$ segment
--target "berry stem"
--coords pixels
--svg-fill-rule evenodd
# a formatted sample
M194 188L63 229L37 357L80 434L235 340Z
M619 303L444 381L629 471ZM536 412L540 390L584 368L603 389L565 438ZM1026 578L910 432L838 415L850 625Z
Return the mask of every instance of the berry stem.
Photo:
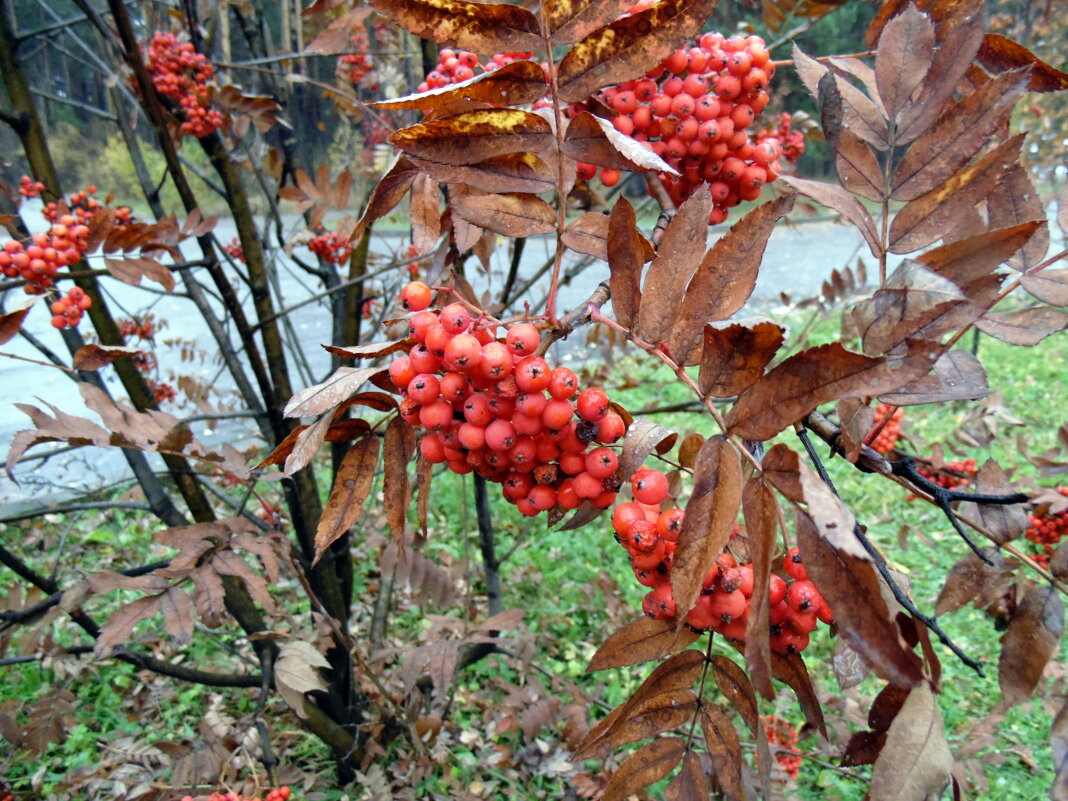
M551 101L555 122L557 173L556 246L548 295L545 310L549 323L555 327L558 323L555 316L556 299L565 247L562 238L566 225L567 197L567 178L565 166L566 161L562 148L564 137L564 119L558 92L558 84L553 51L553 45L548 25L548 11L544 3L539 6L539 19L548 68L548 81Z

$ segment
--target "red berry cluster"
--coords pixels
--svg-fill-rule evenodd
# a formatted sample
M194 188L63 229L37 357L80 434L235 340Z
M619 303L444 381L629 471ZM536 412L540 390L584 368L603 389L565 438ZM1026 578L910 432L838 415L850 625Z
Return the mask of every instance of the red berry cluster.
M369 38L365 27L361 24L354 27L351 37L351 46L356 52L343 55L339 60L348 82L358 86L363 80L374 68L374 62L371 56L367 53L369 46ZM377 88L377 83L375 86L370 88Z
M900 422L903 418L905 412L900 408L886 404L880 404L875 408L873 429L865 441L876 451L883 454L889 453L894 447L900 437Z
M223 245L224 251L231 257L241 262L245 262L245 258L243 248L238 237L234 236L229 244Z
M536 352L541 338L535 325L522 322L510 326L503 341L496 338L494 328L481 326L462 303L453 303L438 312L428 311L433 291L423 282L411 282L400 293L404 308L417 313L410 319L410 333L416 344L389 366L390 379L404 397L399 409L404 420L427 432L419 444L422 455L432 463L444 463L456 474L475 472L490 481L502 484L504 497L529 517L555 508L574 509L587 500L600 509L613 505L619 485L617 453L607 447L625 434L624 418L610 409L608 394L596 386L580 391L577 375L566 367L553 368Z
M764 724L767 741L774 751L776 760L785 771L790 779L796 780L800 772L801 762L801 751L797 745L799 738L797 729L785 719L774 715L761 717Z
M639 471L632 480L636 501L615 507L612 520L617 539L629 553L636 578L642 585L652 588L643 601L643 613L655 619L671 619L677 616L670 578L674 552L684 517L681 508L659 512L659 503L646 505L639 495L648 481L663 488L663 496L667 497L666 477L658 471ZM808 646L810 636L819 621L829 624L834 620L831 610L810 580L798 549L793 547L786 555L783 568L792 581L788 583L775 573L771 575L769 591L770 609L770 646L777 654L800 653ZM751 564L739 565L731 554L722 553L702 582L702 592L695 606L686 613L685 621L692 628L703 631L710 629L732 640L744 643L750 603L754 589L754 576Z
M519 60L529 59L533 56L532 52L495 53L485 65L480 64L477 54L467 51L445 48L440 51L438 67L428 73L424 81L419 84L417 92L422 92L462 82L469 79L482 72L490 72Z
M287 785L282 787L269 790L263 798L259 796L251 797L247 797L239 793L231 791L227 792L216 791L209 796L207 801L288 801L291 795L291 790ZM187 795L182 798L182 801L197 801L194 797Z
M1057 512L1040 514L1029 513L1028 517L1030 525L1026 532L1027 538L1038 545L1042 546L1044 553L1039 555L1039 561L1048 563L1048 559L1053 553L1055 547L1068 532L1068 507ZM1063 486L1057 488L1057 492L1068 497L1068 487Z
M726 38L714 32L704 34L694 47L679 49L643 78L602 89L598 98L619 114L611 119L618 131L644 143L682 175L676 178L663 173L660 178L675 204L680 204L704 183L708 183L715 203L709 223L725 221L728 209L744 200L756 200L764 184L776 179L780 173L781 146L771 136L758 143L750 140L748 130L770 101L766 89L774 71L765 42L758 36ZM579 164L578 176L590 180L598 171L595 165ZM600 177L607 186L620 180L616 170L603 170ZM570 108L572 114L586 109L582 103Z
M51 304L51 311L53 315L52 322L53 327L60 329L67 327L75 327L79 324L84 313L93 303L80 287L75 286L68 291L65 297L61 297Z
M96 213L105 206L96 197L97 188L93 185L89 185L83 190L73 193L62 205L55 202L49 202L43 210L43 216L50 222L54 224L62 218L68 215L73 215L78 223L88 226ZM114 209L115 216L114 223L114 228L121 228L134 222L132 211L129 207L121 206Z
M77 263L87 248L88 227L78 222L73 216L63 215L48 231L33 235L28 246L17 240L6 241L0 254L0 269L7 278L21 278L27 282L23 290L30 295L42 295L51 287L60 268Z
M351 242L338 237L336 232L324 231L312 239L308 244L309 249L317 256L324 261L335 264L343 264L348 262L352 249Z
M208 135L222 125L222 116L220 112L211 108L212 92L206 82L213 77L214 69L205 56L197 52L192 42L181 42L174 34L158 31L154 35L149 48L148 65L156 92L180 105L184 119L181 126L183 133L200 138Z
M922 464L918 464L918 472L931 481L946 489L969 486L971 480L975 478L978 472L978 466L974 459L970 458L966 460L956 460L947 462L940 468Z
M782 151L782 157L792 163L797 162L805 149L804 133L798 130L792 130L792 115L788 112L782 112L779 116L778 126L774 129L765 129L757 134L756 141L758 145L769 139L776 139Z
M38 196L41 191L43 191L45 187L43 183L39 181L35 181L28 176L23 175L20 179L20 185L19 190L21 195L25 198L34 198Z
M174 386L166 382L159 382L152 380L148 380L147 383L157 405L161 404L167 401L172 401L176 399L177 395L177 391Z

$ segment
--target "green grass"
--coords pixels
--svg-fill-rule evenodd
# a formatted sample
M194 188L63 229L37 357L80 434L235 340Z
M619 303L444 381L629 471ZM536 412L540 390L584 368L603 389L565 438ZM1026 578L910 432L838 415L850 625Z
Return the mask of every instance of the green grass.
M623 551L613 541L605 518L579 531L546 530L543 521L530 522L491 491L499 556L509 552L519 537L523 541L503 566L505 608L524 608L525 626L536 643L529 669L517 658L492 656L459 675L448 714L448 751L416 787L415 797L445 797L480 782L499 797L558 798L568 792L567 781L533 766L519 770L486 765L491 749L507 749L534 764L534 744L515 729L497 732L510 691L539 684L566 705L573 697L592 698L610 706L620 703L651 669L650 665L589 676L583 672L590 655L619 624L638 615L643 589L633 579ZM224 710L238 717L255 707L254 692L212 690L153 680L146 684L130 666L101 661L68 678L35 663L5 670L0 703L29 702L50 688L65 687L75 694L74 723L64 737L39 757L0 751L5 779L24 791L35 775L43 794L60 792L70 774L109 758L108 744L123 736L191 743L214 695L222 694ZM896 568L909 576L913 596L921 609L931 609L947 570L968 551L941 516L879 478L864 476L839 460L828 464L839 490ZM983 336L979 354L990 373L991 386L1020 425L1002 425L1002 436L989 449L961 452L981 462L990 456L1026 475L1035 472L1017 454L1012 441L1018 432L1029 437L1034 451L1050 446L1063 413L1059 393L1064 367L1057 338L1031 350L1012 348ZM446 474L435 477L428 554L453 563L467 559L467 598L449 609L420 608L401 591L391 633L397 643L417 642L429 625L427 614L480 617L486 614L470 479ZM991 789L968 797L1001 801L1032 800L1045 794L1053 777L1049 741L1050 713L1042 701L1045 685L1035 699L1011 710L976 757ZM949 635L988 668L982 680L935 644L944 671L940 704L951 746L958 750L974 741L973 725L993 710L999 695L996 669L1000 634L981 613L966 608L942 620ZM119 567L166 553L150 542L152 527L120 512L74 526L71 542L79 542L78 568ZM614 399L633 410L688 401L688 394L661 366L626 356L609 373L626 379L605 381ZM805 657L814 680L831 701L825 704L834 731L856 730L855 722L841 709L866 709L883 684L872 678L842 695L829 668L835 645L822 626ZM844 741L829 747L808 731L801 747L820 758L805 760L793 795L801 799L860 800L866 783L830 767ZM266 710L271 733L283 733L282 760L323 777L324 798L336 798L328 755L314 738L298 733L294 717L277 701ZM978 403L907 410L906 428L920 443L942 442ZM379 584L373 559L357 561L356 584L363 621ZM716 433L707 415L682 412L658 415L656 420L681 432ZM215 644L199 635L185 652L189 663L208 667L228 662ZM762 703L761 713L776 713L799 725L803 720L788 689L772 703ZM24 550L54 542L58 533L26 526ZM60 643L85 643L82 634L62 618L51 628ZM838 328L833 320L819 320L811 329L810 342L833 340ZM540 742L567 755L562 726L541 731ZM116 596L91 601L86 608L100 619L118 602ZM289 610L306 626L305 606L293 600ZM297 597L291 581L277 589L281 598ZM159 627L156 620L137 630L150 637ZM897 544L901 526L909 526L904 548ZM222 639L239 643L236 632L222 630ZM737 657L729 648L717 642L715 651ZM781 440L798 449L795 437L784 435ZM593 708L590 720L601 718L605 709ZM790 320L792 330L801 330L804 321ZM595 775L600 763L585 765ZM869 768L852 769L863 778Z

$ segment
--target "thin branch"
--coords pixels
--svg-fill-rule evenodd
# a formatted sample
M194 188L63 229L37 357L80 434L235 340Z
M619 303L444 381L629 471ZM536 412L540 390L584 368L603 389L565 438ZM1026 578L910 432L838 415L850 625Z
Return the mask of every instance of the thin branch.
M855 523L854 534L871 559L873 564L902 608L936 635L958 658L962 663L976 671L980 677L986 677L982 666L968 655L950 639L935 619L921 612L894 579L884 558L859 525ZM797 434L804 446L820 477L836 496L839 494L809 437L806 429L798 425Z

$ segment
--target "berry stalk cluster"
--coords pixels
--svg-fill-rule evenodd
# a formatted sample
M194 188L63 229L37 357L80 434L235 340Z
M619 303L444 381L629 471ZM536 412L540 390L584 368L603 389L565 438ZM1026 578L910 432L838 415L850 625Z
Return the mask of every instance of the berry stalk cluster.
M642 601L643 612L653 619L676 619L679 612L673 597L671 578L674 556L685 515L682 509L670 508L661 512L661 506L669 499L667 477L660 471L641 468L631 479L634 501L618 505L613 512L612 524L617 540L628 552L635 577L641 585L652 588ZM793 548L785 555L784 568L790 583L773 572L769 588L771 648L778 654L799 653L808 646L810 634L816 629L818 621L833 623L833 613L809 578L798 548ZM740 643L745 641L750 605L754 590L754 576L751 564L740 564L728 553L722 553L702 582L702 591L696 604L685 615L685 622L694 629L701 631L711 630Z
M893 450L901 435L900 428L900 422L904 416L903 409L894 407L884 403L878 405L874 412L874 422L872 431L864 441L880 454L886 454Z
M1068 532L1068 507L1056 512L1049 511L1028 513L1029 527L1026 532L1026 537L1032 542L1041 547L1043 552L1036 556L1036 560L1047 565L1057 545ZM1068 486L1059 486L1056 491L1061 495L1068 496Z
M410 320L410 333L415 343L408 354L395 359L388 368L392 382L404 399L399 407L402 418L425 433L418 447L430 463L444 463L456 474L475 472L489 481L501 484L503 496L530 517L556 508L575 509L587 500L600 509L613 505L619 485L617 453L607 446L625 434L624 418L610 408L608 395L596 386L580 390L577 375L566 367L553 368L536 352L541 340L536 326L523 321L507 327L504 338L497 338L495 326L473 318L463 303L453 303L438 311L429 311L433 291L423 282L410 282L400 294L405 309L416 313Z
M743 201L757 200L763 185L776 179L781 173L782 146L776 137L766 134L754 141L748 133L770 100L766 89L774 71L765 42L758 36L724 38L719 32L704 34L692 47L679 49L643 78L602 89L597 98L618 114L610 119L618 131L643 143L681 174L677 177L662 172L659 178L675 204L679 205L699 187L707 182L715 204L709 219L711 225L725 221L728 209ZM618 171L603 169L599 175L605 185L614 185L620 178ZM595 165L579 164L578 175L589 180L598 172ZM572 115L587 109L585 104L573 104L568 111ZM793 144L803 147L803 139Z
M352 251L352 245L350 240L341 238L333 231L322 231L308 243L309 249L318 257L326 262L334 264L344 264L348 262Z
M181 41L172 33L157 31L151 41L148 54L148 68L157 92L180 106L183 119L181 129L183 133L200 138L208 135L222 125L222 115L218 110L212 109L212 88L206 83L214 76L214 69L203 54L198 53L191 42Z

